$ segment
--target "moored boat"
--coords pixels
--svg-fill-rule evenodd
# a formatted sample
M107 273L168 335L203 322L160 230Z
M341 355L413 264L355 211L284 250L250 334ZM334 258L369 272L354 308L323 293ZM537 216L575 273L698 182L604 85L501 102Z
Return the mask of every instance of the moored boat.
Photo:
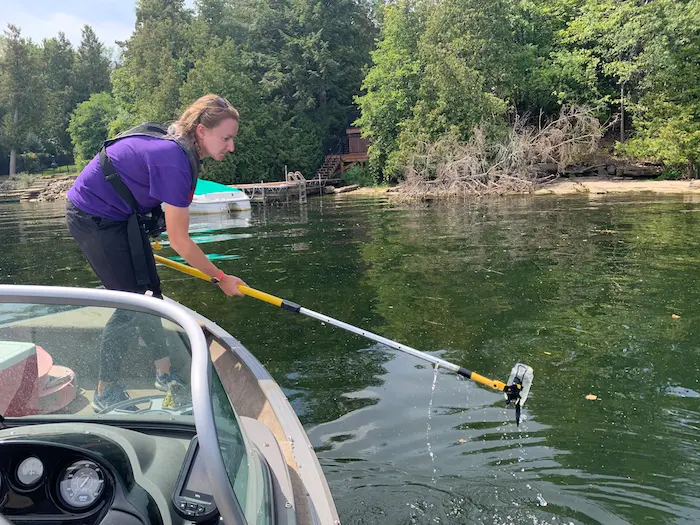
M211 181L199 179L197 184L192 202L189 208L191 213L199 214L214 213L220 213L232 211L243 211L251 209L250 199L245 192L240 189Z

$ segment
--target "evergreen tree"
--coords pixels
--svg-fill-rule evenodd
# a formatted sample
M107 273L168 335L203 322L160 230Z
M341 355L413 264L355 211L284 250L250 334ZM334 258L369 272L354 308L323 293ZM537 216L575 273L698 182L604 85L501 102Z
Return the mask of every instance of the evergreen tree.
M110 78L111 64L107 49L99 40L90 25L84 25L82 32L82 38L76 54L73 73L74 77L73 90L75 95L74 104L87 100L93 94L111 90Z
M72 154L73 146L67 130L70 120L70 116L75 105L75 101L73 72L75 59L75 53L64 33L59 32L58 37L43 40L42 59L43 78L47 89L46 98L46 110L44 114L44 122L41 135L47 150L50 154L59 155Z
M45 105L45 90L40 65L40 52L36 45L22 37L20 28L9 24L0 43L0 104L3 113L0 131L0 138L10 152L9 167L9 175L15 174L17 157L30 133L38 136L41 128L41 119Z
M123 62L113 76L115 97L137 121L170 121L175 119L181 107L179 91L185 80L191 63L192 13L184 7L184 0L138 0L136 11L136 25L134 33L123 45L122 56Z

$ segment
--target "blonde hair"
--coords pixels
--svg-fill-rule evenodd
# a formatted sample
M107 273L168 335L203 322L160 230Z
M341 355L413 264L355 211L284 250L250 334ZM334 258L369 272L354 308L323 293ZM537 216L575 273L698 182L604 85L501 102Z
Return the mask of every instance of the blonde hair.
M185 142L189 145L197 147L199 153L199 146L196 140L196 131L197 127L200 123L209 129L215 128L223 121L230 118L239 121L239 112L231 103L224 98L213 94L208 94L199 98L184 111L177 121L171 124L168 129L168 133L177 139Z

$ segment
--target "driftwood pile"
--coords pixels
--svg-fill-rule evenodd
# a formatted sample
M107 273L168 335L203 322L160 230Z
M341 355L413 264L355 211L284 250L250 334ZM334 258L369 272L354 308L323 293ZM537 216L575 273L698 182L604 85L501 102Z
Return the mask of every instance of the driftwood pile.
M584 159L594 153L605 129L590 109L577 107L563 107L558 118L537 126L531 126L525 118L517 118L506 140L495 143L487 139L485 131L477 126L470 140L464 142L449 134L434 142L417 141L408 158L403 182L400 186L400 195L409 199L462 197L476 195L532 192L537 186L572 170Z
M547 175L558 174L562 176L575 176L575 177L588 176L626 178L653 178L659 176L663 170L663 166L659 164L646 163L642 164L630 165L601 164L587 165L579 165L567 167L561 172L556 164L551 163L549 164L540 164L535 166L535 170L542 175Z

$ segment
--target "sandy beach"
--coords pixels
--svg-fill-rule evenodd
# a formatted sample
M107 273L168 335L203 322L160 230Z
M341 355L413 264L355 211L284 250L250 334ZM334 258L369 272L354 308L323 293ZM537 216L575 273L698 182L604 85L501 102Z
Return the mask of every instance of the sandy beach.
M620 180L598 177L580 177L576 178L562 178L541 187L533 193L537 196L587 194L596 195L634 193L669 194L700 194L700 179L680 180ZM362 187L354 191L342 194L346 196L379 195L387 193L394 194L393 188L383 187Z
M574 179L569 178L557 180L535 191L535 195L563 195L587 193L594 194L623 193L639 193L643 192L661 194L700 194L700 180L696 179L686 180L618 180L590 177L583 177Z

